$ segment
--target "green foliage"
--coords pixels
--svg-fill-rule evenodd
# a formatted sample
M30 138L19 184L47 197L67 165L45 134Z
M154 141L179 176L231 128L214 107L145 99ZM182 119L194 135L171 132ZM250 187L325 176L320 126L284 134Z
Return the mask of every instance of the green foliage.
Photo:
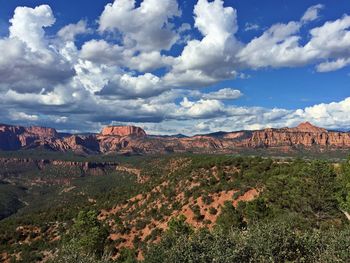
M0 252L6 251L12 255L22 253L33 262L44 256L42 251L55 251L60 244L56 241L52 243L46 232L54 226L58 227L57 232L62 236L68 232L62 243L63 248L59 250L58 262L108 262L101 255L120 253L119 262L136 262L136 249L142 249L161 236L161 243L150 245L145 256L145 262L349 262L349 224L341 210L350 212L350 164L348 160L339 166L329 162L297 159L293 160L223 155L169 155L167 156L142 156L138 157L94 156L88 157L74 156L75 160L83 161L93 159L117 161L140 169L149 179L146 183L138 184L133 175L110 171L104 176L89 176L77 178L74 171L48 169L41 171L34 167L9 167L7 176L17 184L11 189L5 196L0 183L0 202L9 196L30 204L20 209L15 215L0 221ZM168 225L168 230L164 231L149 223L158 221L163 223L165 218L189 204L195 215L195 219L205 225L210 223L196 201L199 196L205 205L212 206L215 194L224 191L235 191L234 200L250 189L256 189L260 191L259 197L249 202L240 202L237 208L232 207L232 201L222 206L213 232L203 229L195 232L183 216L171 219ZM97 220L97 213L102 209L110 209L117 205L121 207L115 215L111 215L106 219L116 222L113 231L127 236L133 229L142 230L147 224L154 228L144 241L140 239L141 235L137 233L134 240L135 250L118 250L114 247L125 242L124 237L114 240L106 241L107 233L105 226ZM23 242L28 237L15 229L19 226L36 226L42 230L43 235L40 240L29 245ZM26 188L39 174L41 178L59 180L69 178L69 186L54 184L36 185ZM187 165L176 167L175 171L169 172L169 162L183 158L189 160ZM127 200L142 193L142 202ZM212 215L217 214L219 210L210 206L207 212ZM218 171L217 177L212 174L213 169ZM181 198L182 192L186 198ZM94 199L94 203L87 200Z
M136 252L134 249L123 248L120 253L120 255L117 260L117 263L136 263L138 262L136 256L137 253Z
M261 197L258 197L258 198L249 202L239 202L238 210L241 212L249 223L253 223L268 218L271 214L271 208L267 205L265 200Z
M218 211L217 210L216 208L212 207L209 208L209 213L212 215L216 215Z
M48 262L51 263L101 263L111 263L111 262L108 258L108 256L104 256L99 258L97 258L94 254L86 253L76 248L77 247L71 244L67 244L62 248L57 256L53 259Z
M173 236L184 235L189 235L193 233L193 229L191 227L187 222L186 224L186 218L184 215L180 215L180 216L176 218L174 217L169 221L168 226L167 235Z
M235 208L230 201L226 201L222 209L220 214L217 219L216 224L216 229L222 232L226 232L227 233L231 231L235 228L237 228L242 229L246 227L246 223L244 222L243 217Z
M350 214L350 155L348 159L348 160L342 163L340 168L341 170L341 175L339 179L340 190L338 191L337 198L340 204L342 210L346 211Z
M87 254L91 254L95 255L99 257L103 255L105 243L108 236L108 230L97 218L98 212L91 210L85 211L80 211L72 226L71 231L68 237L70 243L78 249Z
M183 235L173 239L166 235L159 244L151 246L145 256L144 263L166 262L172 263L213 262L279 262L348 262L350 257L349 248L349 228L343 230L339 232L339 236L335 236L336 230L329 230L325 232L321 232L314 230L301 232L283 219L272 222L265 222L254 226L244 231L237 229L230 232L210 232L207 230L201 230L196 232L189 236Z
M25 205L19 199L25 195L25 190L24 188L11 185L0 180L0 220L7 217L12 214L16 212L21 208Z

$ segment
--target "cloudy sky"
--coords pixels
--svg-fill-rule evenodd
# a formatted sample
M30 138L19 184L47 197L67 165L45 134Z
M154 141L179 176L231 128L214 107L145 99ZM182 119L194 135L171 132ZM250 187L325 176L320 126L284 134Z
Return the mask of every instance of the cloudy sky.
M56 1L0 0L0 123L50 126L62 131L99 131L103 125L134 124L145 128L149 133L172 134L180 133L189 134L223 130L227 131L268 127L293 126L303 121L309 121L317 125L332 129L350 130L350 4L348 0L301 1L283 0L142 0Z

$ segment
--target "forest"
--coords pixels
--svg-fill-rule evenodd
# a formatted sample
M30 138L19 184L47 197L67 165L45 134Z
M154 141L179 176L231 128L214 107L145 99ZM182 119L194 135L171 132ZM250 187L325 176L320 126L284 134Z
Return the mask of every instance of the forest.
M350 201L350 160L334 161L294 158L270 158L224 155L208 155L176 154L159 156L107 157L118 162L120 169L108 171L103 176L82 175L53 167L43 170L33 167L24 171L15 167L3 178L0 187L6 184L11 186L7 192L1 192L0 199L1 213L5 207L17 206L18 211L0 221L0 256L9 262L207 262L350 262L350 227L349 223ZM44 181L52 178L66 178L65 183L34 183L39 178Z

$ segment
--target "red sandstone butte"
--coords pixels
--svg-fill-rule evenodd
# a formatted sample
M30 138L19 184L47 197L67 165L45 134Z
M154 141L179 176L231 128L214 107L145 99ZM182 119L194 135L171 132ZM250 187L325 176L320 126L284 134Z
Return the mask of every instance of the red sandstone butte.
M146 134L146 133L142 128L134 126L106 126L108 127L104 127L101 132L101 135L106 136L133 136L131 135L138 136L145 136Z

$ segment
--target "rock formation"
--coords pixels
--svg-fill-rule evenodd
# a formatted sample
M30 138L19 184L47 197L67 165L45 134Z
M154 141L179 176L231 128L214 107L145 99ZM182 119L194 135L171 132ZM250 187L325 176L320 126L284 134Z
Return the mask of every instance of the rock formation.
M243 149L272 148L277 149L290 150L301 147L307 150L313 148L326 149L350 149L350 133L346 132L328 131L306 122L301 124L294 128L266 129L254 131L222 132L204 135L199 135L190 137L168 136L148 136L145 131L141 128L133 126L110 126L103 128L100 134L84 135L67 135L61 138L54 129L38 127L27 127L4 125L0 125L0 150L14 150L43 147L55 151L72 151L80 154L101 153L106 153L115 152L121 154L142 154L153 153L186 152L225 153L236 152Z
M17 150L28 146L34 144L39 141L43 142L46 140L54 139L58 138L58 134L56 130L51 128L30 126L32 127L12 126L8 125L0 124L0 149L7 150Z
M101 134L103 136L145 136L146 134L144 130L142 128L133 126L107 126L102 129Z
M14 167L20 167L23 169L28 169L28 170L37 168L38 169L44 171L49 168L56 167L55 171L56 170L62 171L65 169L70 169L75 172L78 176L91 175L103 175L109 170L116 170L119 164L115 162L94 162L86 161L82 162L76 161L54 160L46 159L39 159L39 160L28 158L0 158L0 166L3 168L10 174ZM3 172L0 176L0 179L5 179L8 174Z
M289 129L291 131L298 132L315 133L326 133L327 131L326 129L317 127L313 125L309 122L306 122L299 124L297 127Z

